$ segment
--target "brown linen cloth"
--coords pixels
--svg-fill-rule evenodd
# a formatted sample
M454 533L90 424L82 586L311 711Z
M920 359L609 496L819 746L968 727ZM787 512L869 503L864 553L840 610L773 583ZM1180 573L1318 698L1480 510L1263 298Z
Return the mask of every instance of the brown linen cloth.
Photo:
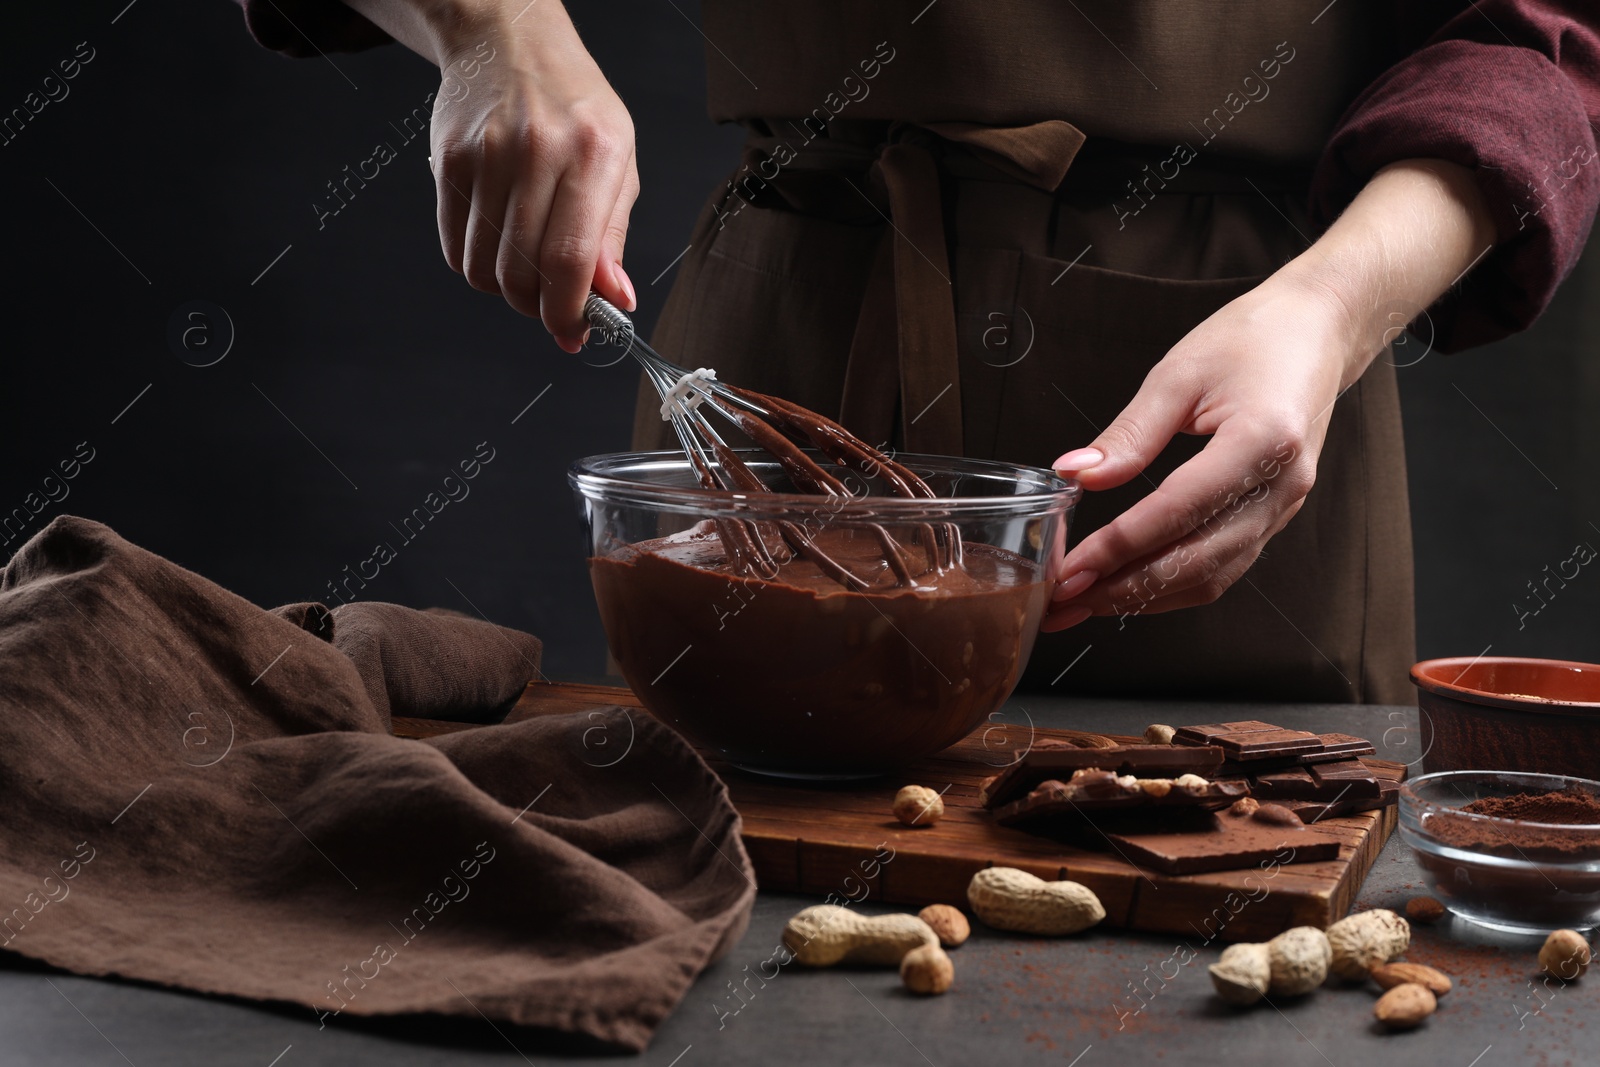
M296 605L270 613L82 518L61 517L28 542L0 574L0 893L0 946L78 973L129 977L206 992L306 1005L327 1025L339 1016L419 1012L474 1016L577 1034L640 1050L697 974L743 934L754 895L753 876L724 786L690 747L661 723L617 709L479 728L421 742L390 736L390 709L415 713L482 711L513 699L537 668L540 645L531 636L469 618L377 604Z

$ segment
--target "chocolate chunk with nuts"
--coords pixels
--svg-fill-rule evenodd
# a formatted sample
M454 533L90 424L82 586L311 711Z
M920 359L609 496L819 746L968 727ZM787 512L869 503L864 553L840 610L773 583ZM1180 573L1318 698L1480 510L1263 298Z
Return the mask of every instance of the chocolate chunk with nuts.
M1121 776L1132 775L1142 778L1174 778L1190 772L1210 779L1222 761L1222 750L1213 746L1185 747L1140 744L1093 749L1073 748L1035 748L983 786L980 798L986 808L995 808L1024 796L1044 781L1069 777L1077 770L1094 768Z
M1191 774L1172 779L1141 779L1100 769L1077 770L1069 781L1051 780L1042 783L1026 796L996 809L996 821L1005 826L1026 825L1030 828L1052 822L1069 831L1078 822L1113 815L1131 818L1144 809L1167 811L1176 807L1201 811L1227 806L1248 793L1248 786L1239 782L1211 782Z

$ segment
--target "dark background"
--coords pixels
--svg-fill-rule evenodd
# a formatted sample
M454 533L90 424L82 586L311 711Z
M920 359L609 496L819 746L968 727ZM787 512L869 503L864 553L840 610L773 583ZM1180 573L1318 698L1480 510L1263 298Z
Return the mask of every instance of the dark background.
M0 516L19 506L86 440L95 456L25 531L29 536L60 512L88 516L264 605L329 597L328 585L387 539L401 550L362 596L479 613L545 638L548 676L570 680L602 674L605 653L565 470L574 457L627 448L635 374L628 364L598 369L558 350L541 328L450 273L439 253L425 139L402 146L394 128L439 85L436 71L400 47L294 62L257 48L231 3L97 0L81 5L23 5L9 11L0 112L10 112L86 40L95 58L0 154L0 195L10 207L0 459ZM1600 548L1600 362L1600 267L1592 250L1543 320L1524 336L1457 356L1427 353L1421 339L1400 347L1418 574L1419 651L1423 656L1509 652L1600 660L1600 568L1586 568L1520 628L1515 602L1536 606L1527 589L1586 542ZM568 8L636 120L642 187L626 255L648 329L703 198L736 161L739 134L704 118L703 48L692 3L571 1ZM207 368L186 364L167 342L173 313L195 299L224 308L236 334L226 358ZM391 529L485 440L495 451L465 500L450 504L408 545ZM313 205L383 140L399 154L320 230Z

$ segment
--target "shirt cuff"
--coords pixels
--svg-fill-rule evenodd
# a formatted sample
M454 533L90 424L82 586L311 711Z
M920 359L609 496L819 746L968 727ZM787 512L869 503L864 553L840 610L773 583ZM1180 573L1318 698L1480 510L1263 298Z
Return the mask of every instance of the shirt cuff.
M1450 39L1420 49L1382 75L1359 96L1342 117L1315 171L1310 206L1318 225L1328 225L1382 166L1407 159L1434 158L1472 167L1497 231L1497 242L1460 283L1429 309L1435 349L1450 352L1494 341L1526 328L1540 315L1582 251L1600 200L1600 160L1580 88L1543 54L1527 47Z
M294 58L308 58L331 52L354 52L389 43L392 38L363 16L336 0L238 0L242 7L248 30L261 46Z

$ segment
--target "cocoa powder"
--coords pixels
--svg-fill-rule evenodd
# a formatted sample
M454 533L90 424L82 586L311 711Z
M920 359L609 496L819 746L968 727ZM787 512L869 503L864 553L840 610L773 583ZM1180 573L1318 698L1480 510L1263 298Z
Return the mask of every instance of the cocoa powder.
M1570 860L1600 853L1600 831L1576 828L1600 825L1600 798L1575 787L1560 791L1482 798L1461 806L1460 813L1515 820L1523 825L1491 823L1447 812L1434 813L1426 821L1427 832L1445 845L1477 851L1529 859Z
M1487 797L1463 805L1460 810L1475 814L1545 823L1600 825L1600 799L1574 785L1563 790L1543 793L1521 793L1504 797Z

